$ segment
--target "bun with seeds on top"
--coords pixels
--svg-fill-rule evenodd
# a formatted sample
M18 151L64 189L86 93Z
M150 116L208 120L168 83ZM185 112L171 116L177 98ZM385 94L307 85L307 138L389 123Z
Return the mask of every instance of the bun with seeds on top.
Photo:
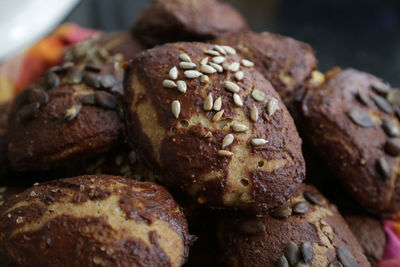
M72 178L57 180L35 186L8 199L0 208L0 266L144 266L180 266L184 264L188 255L188 248L192 238L188 233L187 223L182 212L169 193L161 186L148 182L140 182L116 176L83 176Z
M214 206L234 207L251 211L269 210L285 202L299 186L304 178L305 173L304 162L301 151L301 142L291 117L270 83L256 70L252 62L241 57L231 46L217 46L200 43L177 43L168 44L143 52L132 61L128 68L124 83L127 138L132 147L140 153L145 163L151 167L160 176L159 181L166 185L179 188L196 199L199 203Z
M319 86L311 87L305 94L301 103L300 118L305 138L330 168L332 172L345 188L351 197L368 210L379 213L392 213L400 210L400 175L399 171L400 149L400 123L397 116L400 116L400 95L398 89L392 89L380 79L372 75L352 69L341 70L335 69L326 74L326 81Z
M370 266L359 244L335 206L331 204L312 186L302 185L289 201L270 213L259 216L249 216L237 214L226 215L220 219L218 237L221 254L226 266L245 266L308 267L312 266L325 267L366 267Z
M134 36L149 46L170 42L183 41L204 41L209 40L232 33L248 29L247 23L240 13L228 4L220 2L216 0L154 0L147 8L140 13L139 17L132 27L132 32Z

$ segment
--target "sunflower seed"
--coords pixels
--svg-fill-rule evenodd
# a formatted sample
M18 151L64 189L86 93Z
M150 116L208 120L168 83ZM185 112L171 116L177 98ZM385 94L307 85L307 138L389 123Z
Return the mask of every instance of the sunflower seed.
M220 111L222 106L222 99L223 98L219 97L215 100L213 107L214 110L216 111Z
M214 63L219 64L223 63L226 59L224 58L226 57L218 56L217 57L213 57L212 60Z
M246 59L242 59L241 62L242 65L246 67L253 67L254 65L254 63Z
M64 118L64 119L68 120L72 120L72 119L76 118L80 111L82 106L80 105L82 104L75 104L65 111Z
M251 144L254 146L260 146L264 145L268 143L268 140L267 140L260 138L255 138L251 140Z
M224 110L222 110L216 113L215 114L212 119L213 122L218 122L222 117L224 113Z
M192 69L196 67L197 65L195 63L189 62L180 62L179 67L183 69Z
M82 82L83 77L83 73L78 69L75 69L67 76L66 80L68 84L78 84Z
M373 90L379 94L386 95L388 92L389 94L390 87L389 85L382 82L375 82L370 85L370 86Z
M49 100L49 96L45 90L38 88L29 88L25 90L28 95L28 102L30 103L37 102L42 106L46 105L47 104Z
M188 70L184 72L185 77L189 78L190 79L197 78L203 75L201 72L194 70Z
M262 233L266 231L266 228L265 223L258 219L249 219L251 220L246 220L239 222L238 226L238 230L242 233L248 235L254 235Z
M351 108L347 113L347 114L354 123L362 127L367 128L371 128L375 126L373 121L369 114L360 109L356 108Z
M178 100L174 100L172 103L172 112L175 118L178 119L180 114L181 108L180 102Z
M237 72L238 71L240 67L240 63L236 62L233 63L229 65L229 70L233 72Z
M282 219L289 217L292 213L292 209L289 207L279 207L275 209L270 213L271 216L275 218Z
M33 119L38 111L39 111L40 105L38 102L33 102L35 103L31 103L24 106L19 110L18 115L19 120L23 122L26 122Z
M183 93L185 93L187 90L187 85L185 81L181 80L180 80L178 81L177 82L177 87L178 91L179 91Z
M239 92L241 88L236 84L232 82L228 81L226 81L224 85L225 85L225 88L229 91L234 93L238 93Z
M311 261L313 258L313 249L310 243L311 242L302 242L300 246L300 250L304 261L306 263L312 262Z
M203 109L206 111L208 111L212 110L213 106L213 98L211 93L209 93L207 97L206 97L203 105Z
M208 65L201 65L199 68L200 72L207 74L212 74L218 71L215 70L217 69L215 69L212 67Z
M388 114L393 114L394 111L393 108L388 101L384 98L380 96L376 95L371 95L371 97L372 99L379 109Z
M115 79L113 75L103 75L100 79L100 83L103 88L112 88L115 84L116 83Z
M222 46L222 47L226 52L227 54L234 55L236 54L236 50L233 48L229 46Z
M253 105L252 109L251 107L251 112L250 116L252 121L255 122L257 122L259 114L258 116L258 109L257 107Z
M212 56L218 56L221 54L217 51L213 50L208 50L204 51L204 53Z
M175 66L171 68L169 72L169 78L173 80L176 80L178 76L178 70L176 66Z
M366 91L361 89L362 88L358 88L357 93L357 98L360 103L368 106L370 103L371 102L368 95Z
M233 153L229 151L225 150L218 150L218 156L223 157L229 157L233 155Z
M343 265L345 267L358 267L358 265L357 261L354 257L350 250L347 249L343 247L338 247L337 250L337 255L339 260Z
M83 95L80 99L80 103L84 105L94 105L96 104L95 95L96 94L86 94L88 95Z
M166 79L166 80L163 81L163 86L167 88L173 88L177 87L177 85L174 81Z
M60 85L60 80L58 76L53 72L49 72L45 74L42 79L42 83L46 90L52 90L56 88Z
M385 150L389 155L394 156L398 156L400 153L400 138L391 138L387 140L385 144Z
M391 120L386 119L382 119L382 125L381 125L386 134L391 137L399 137L400 135L400 130L395 123Z
M293 241L289 241L287 245L284 248L284 254L292 266L295 266L296 263L300 261L300 251L298 247Z
M59 66L55 66L51 68L47 71L52 72L60 73L65 71L74 66L74 63L72 62L65 62L64 64Z
M208 83L210 81L208 76L206 75L202 75L200 79L201 83Z
M224 147L231 145L234 140L234 138L233 134L230 134L226 135L223 139L222 144L222 148L226 148Z
M181 53L179 56L180 60L187 62L191 62L191 58L185 53Z
M274 98L272 98L268 101L267 106L267 112L269 116L273 116L276 111L278 108L278 100Z
M204 137L207 138L214 136L213 135L209 130Z
M384 179L385 180L391 180L392 173L389 164L385 158L386 157L381 157L377 160L376 165L376 167L378 172Z
M230 71L230 64L226 62L225 61L222 65L223 69L226 71Z
M290 266L286 257L282 254L278 259L276 262L276 267L290 267Z
M328 266L329 267L343 267L343 266L339 261L335 260L331 262L330 262Z
M234 74L235 79L239 81L243 79L244 77L244 73L241 71L239 71Z
M244 106L243 105L243 102L241 97L236 93L234 93L233 96L233 100L236 105L240 107Z
M232 124L231 126L233 131L236 132L241 133L239 132L244 132L248 130L248 127L246 125L240 124Z
M84 68L84 70L88 71L97 72L97 73L101 72L101 68L97 66L93 65L85 65Z
M311 191L305 190L303 193L304 198L310 202L310 203L318 205L322 205L324 204L324 200L323 199L318 193Z
M208 64L215 69L218 70L216 71L220 73L223 72L224 68L223 70L223 67L215 63L211 62Z
M100 88L100 76L96 74L92 73L84 73L84 80L87 85L96 88Z
M200 65L206 65L208 62L209 58L207 57L203 58L200 62Z
M227 53L225 49L221 46L217 45L216 46L215 44L214 49L220 53L221 54L226 55Z
M396 107L400 106L400 89L393 89L387 94L386 98L389 102L391 104Z
M118 102L115 96L107 92L103 91L96 91L95 94L96 104L101 107L105 109L116 109L118 105Z
M252 96L256 101L263 102L265 99L265 94L264 92L257 89L254 89L252 92Z
M309 211L309 207L307 203L308 202L303 201L301 202L299 202L294 205L292 209L294 213L299 214L303 214L307 213L308 209Z

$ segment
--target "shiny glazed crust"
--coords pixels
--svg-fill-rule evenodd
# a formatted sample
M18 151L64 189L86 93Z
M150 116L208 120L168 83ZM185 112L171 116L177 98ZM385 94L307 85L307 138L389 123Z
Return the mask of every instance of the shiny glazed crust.
M186 77L185 70L181 68L182 61L179 57L189 59L197 66L190 69L190 74L199 73L194 69L200 69L200 62L206 57L205 50L213 50L215 46L199 43L178 43L164 45L144 52L134 59L128 68L124 83L126 98L126 113L127 139L137 151L143 153L143 160L161 175L160 181L169 186L178 187L197 199L198 203L239 208L254 211L269 210L285 202L298 187L304 178L304 162L301 152L301 142L291 117L270 83L247 62L238 69L243 72L243 78L239 81L234 78L235 72L226 70L201 77L191 79ZM243 105L238 104L233 93L226 88L226 81L234 83L240 87L236 97L242 99ZM225 56L224 66L240 62L242 58L237 54ZM170 78L169 71L176 65L179 74L175 80L164 84ZM187 86L187 92L183 93L173 86L183 80ZM178 120L173 112L174 102L180 104ZM245 126L244 131L237 132L233 126L238 125ZM252 116L252 111L256 111L258 118L255 123ZM259 102L253 97L254 91L258 92ZM208 62L221 60L209 56ZM219 96L221 99L222 105L215 104ZM208 110L206 102L213 105L212 109ZM267 142L256 146L255 141ZM275 102L275 109L270 103Z
M58 180L35 186L9 199L4 205L0 206L0 262L2 266L71 266L180 266L185 262L188 252L189 235L186 221L179 207L165 189L153 183L147 182L139 182L115 176L83 176Z

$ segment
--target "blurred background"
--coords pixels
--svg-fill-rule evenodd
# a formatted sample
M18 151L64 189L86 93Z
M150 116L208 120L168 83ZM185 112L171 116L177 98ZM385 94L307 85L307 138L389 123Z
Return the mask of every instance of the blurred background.
M313 47L319 60L320 69L324 71L334 66L351 67L372 73L385 79L395 87L400 87L400 1L342 0L312 0L304 1L282 0L224 0L237 8L245 16L254 32L268 31L289 36L308 43ZM152 0L83 0L64 21L73 22L85 27L95 28L109 31L114 30L127 30L140 12Z

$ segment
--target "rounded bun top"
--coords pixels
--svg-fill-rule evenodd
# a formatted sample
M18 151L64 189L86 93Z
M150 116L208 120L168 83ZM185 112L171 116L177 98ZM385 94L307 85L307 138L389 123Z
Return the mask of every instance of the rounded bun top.
M127 137L132 146L142 153L145 161L162 175L161 181L167 185L181 188L190 195L194 196L199 203L212 205L236 207L252 210L268 210L282 203L297 189L304 177L304 162L301 152L301 142L291 117L270 83L254 69L254 63L240 56L230 47L223 47L200 43L178 43L168 44L143 52L131 62L125 77L126 113Z

